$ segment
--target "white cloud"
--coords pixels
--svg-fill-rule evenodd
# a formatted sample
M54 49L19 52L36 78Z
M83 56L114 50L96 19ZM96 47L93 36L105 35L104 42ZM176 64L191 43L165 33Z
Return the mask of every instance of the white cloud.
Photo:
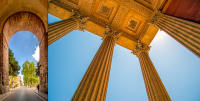
M153 40L151 44L155 43L159 43L157 42L162 43L160 42L164 43L166 40L168 36L169 35L165 34L167 33L161 30L159 30Z
M32 55L34 59L38 62L39 60L39 54L40 56L39 50L39 46L37 46L33 55Z

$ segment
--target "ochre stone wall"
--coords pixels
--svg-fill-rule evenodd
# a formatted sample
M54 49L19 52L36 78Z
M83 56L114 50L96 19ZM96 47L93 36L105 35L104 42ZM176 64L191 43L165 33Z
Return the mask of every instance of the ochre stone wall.
M0 11L1 9L0 16L0 32L2 32L3 26L3 25L7 19L7 18L16 13L19 12L25 11L30 12L36 15L41 19L45 26L46 31L47 33L48 25L48 21L47 14L48 16L47 7L48 7L47 0L0 0Z
M47 28L48 24L47 19L48 19L47 14L48 16L47 9L47 0L1 0L0 3L0 11L1 9L0 16L0 94L3 93L7 92L9 90L8 85L9 81L8 54L8 46L9 40L16 32L24 30L29 31L35 34L39 41L40 45L39 44L40 50L40 66L41 64L40 71L41 71L40 76L40 87L42 92L48 92L48 50L47 37L48 39Z
M44 37L43 35L42 39L40 43L40 47L39 45L40 49L40 91L47 93L48 93L48 40L47 42L48 38L47 33L44 33Z
M0 33L0 94L3 93L7 92L8 91L9 77L9 70L7 69L9 69L8 65L9 67L8 62L8 44L5 37L4 37L2 33Z

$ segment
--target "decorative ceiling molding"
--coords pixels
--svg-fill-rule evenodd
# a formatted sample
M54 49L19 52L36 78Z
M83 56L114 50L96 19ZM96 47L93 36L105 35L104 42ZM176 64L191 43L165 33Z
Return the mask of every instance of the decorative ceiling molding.
M151 20L156 10L155 11L133 0L83 0L79 0L79 1L78 5L74 6L76 4L72 5L71 6L72 0L54 0L54 2L51 2L50 5L56 5L64 9L69 12L70 15L72 10L77 10L84 16L90 17L89 18L85 28L87 30L90 32L102 37L104 33L102 33L107 25L111 26L113 30L115 30L123 34L119 37L123 37L117 41L117 43L128 49L133 49L134 43L136 43L139 38L143 36L147 37L149 41L148 40L146 44L150 44L151 40L152 40L156 33L155 31L152 31L153 33L147 35L149 36L142 35L144 31L145 33L147 32L143 30L150 30L151 32L151 28L149 29L149 26L146 26L147 22ZM158 0L151 0L152 3ZM55 10L53 14L57 15ZM143 2L147 2L149 1L145 1ZM62 15L59 16L63 17ZM142 39L145 40L145 38Z
M139 3L133 0L112 0L114 1L121 5L121 6L125 6L130 9L135 11L139 14L146 17L150 17L154 11L155 10L150 9L143 5L142 5Z

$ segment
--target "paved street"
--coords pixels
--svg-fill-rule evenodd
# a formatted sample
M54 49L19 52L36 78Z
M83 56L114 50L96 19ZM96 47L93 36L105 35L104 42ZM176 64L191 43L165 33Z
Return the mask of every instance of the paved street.
M23 87L19 87L21 88L18 88L12 91L10 95L3 100L4 101L46 101L44 100L36 94L35 94L31 88Z

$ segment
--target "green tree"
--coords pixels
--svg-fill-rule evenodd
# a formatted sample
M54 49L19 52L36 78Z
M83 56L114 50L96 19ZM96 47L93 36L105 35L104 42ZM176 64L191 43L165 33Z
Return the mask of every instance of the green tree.
M11 88L19 87L20 86L20 82L18 81L18 77L16 76L10 76L9 85L10 89Z
M36 72L36 68L34 64L34 62L31 62L27 61L21 66L23 67L22 72L23 76L24 75L23 79L25 87L26 86L36 86L39 82L39 77L37 77Z
M9 75L12 76L17 76L19 73L20 67L18 63L18 60L17 62L14 56L14 54L10 48L9 50Z

